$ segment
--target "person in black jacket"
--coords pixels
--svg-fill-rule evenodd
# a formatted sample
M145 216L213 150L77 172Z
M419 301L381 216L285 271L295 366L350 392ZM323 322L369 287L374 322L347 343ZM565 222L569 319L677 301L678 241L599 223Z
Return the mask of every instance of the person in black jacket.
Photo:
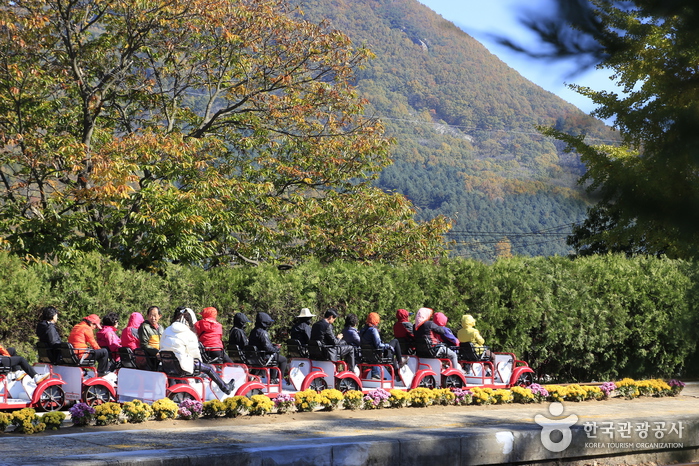
M48 306L41 309L41 319L36 328L36 334L39 338L39 342L43 343L48 349L48 353L51 360L54 364L60 362L60 350L61 338L56 327L56 323L58 319L58 310L52 306Z
M229 334L228 345L235 345L242 350L248 343L248 339L245 332L245 328L250 321L246 315L242 313L235 313L233 320L233 326Z
M256 316L255 327L249 336L248 343L249 346L255 346L259 351L263 351L269 353L275 353L275 359L283 377L287 376L287 358L280 354L280 349L279 345L272 344L267 330L274 321L266 312L258 312Z
M295 323L290 330L290 339L294 340L298 340L301 345L308 345L311 334L311 327L310 323L313 317L315 317L308 308L302 308L300 315L296 316Z
M338 317L338 313L333 309L330 309L325 312L324 317L313 325L311 331L311 341L320 341L323 345L328 346L328 355L331 360L335 361L341 358L347 363L349 370L353 371L355 367L355 348L342 340L342 334L335 336L332 325Z

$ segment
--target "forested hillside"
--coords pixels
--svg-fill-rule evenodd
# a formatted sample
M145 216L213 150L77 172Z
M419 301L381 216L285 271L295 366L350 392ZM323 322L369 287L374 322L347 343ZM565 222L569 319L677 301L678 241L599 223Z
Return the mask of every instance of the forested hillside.
M357 87L370 102L369 113L381 118L396 143L392 150L395 163L383 171L378 183L381 188L401 192L410 198L419 210L418 219L426 219L442 213L457 220L450 237L455 255L491 261L497 254L536 255L566 254L565 237L571 224L584 218L586 203L583 192L575 183L585 168L576 157L563 153L561 144L537 133L535 125L551 125L561 130L586 133L602 139L614 138L602 123L587 116L573 106L523 78L460 29L415 0L297 0L306 17L314 21L327 17L331 26L348 34L357 45L367 45L377 56L360 72Z

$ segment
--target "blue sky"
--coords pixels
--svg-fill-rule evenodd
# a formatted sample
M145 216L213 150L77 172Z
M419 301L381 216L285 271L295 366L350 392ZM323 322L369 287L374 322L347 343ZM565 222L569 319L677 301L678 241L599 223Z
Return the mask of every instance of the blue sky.
M497 44L491 35L500 35L508 37L525 44L536 44L533 34L517 21L523 8L532 9L538 12L552 11L553 5L550 0L417 0L452 22L484 45L488 50L517 71L526 78L578 107L588 114L596 107L590 100L567 88L565 83L570 83L588 86L596 90L608 90L614 87L606 70L588 70L582 73L574 73L578 69L574 63L553 63L529 58Z

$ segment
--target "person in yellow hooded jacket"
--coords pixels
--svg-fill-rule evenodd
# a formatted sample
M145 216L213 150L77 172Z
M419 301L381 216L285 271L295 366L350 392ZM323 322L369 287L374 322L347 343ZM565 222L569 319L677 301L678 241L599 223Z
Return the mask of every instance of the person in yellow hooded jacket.
M461 321L462 327L458 330L457 335L458 340L462 343L473 343L476 353L483 359L487 359L492 360L492 352L485 346L485 341L479 331L475 328L476 320L472 316L467 314L462 316L462 320Z

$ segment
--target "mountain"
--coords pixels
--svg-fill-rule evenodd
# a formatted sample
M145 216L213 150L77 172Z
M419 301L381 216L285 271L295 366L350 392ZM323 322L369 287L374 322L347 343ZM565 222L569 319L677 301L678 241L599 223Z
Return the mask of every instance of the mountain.
M382 189L396 191L408 196L418 209L417 219L426 219L442 213L456 220L455 226L449 237L453 254L490 261L499 254L532 255L564 255L571 251L564 241L573 223L583 220L588 202L582 189L575 183L585 168L576 156L564 153L561 143L539 135L536 125L546 125L604 140L614 137L603 123L586 115L575 107L524 78L493 55L473 38L416 0L297 0L306 18L313 21L328 19L331 27L347 33L356 45L365 45L377 55L358 75L357 88L370 102L367 113L381 118L396 143L392 152L395 163L383 171L377 183Z

